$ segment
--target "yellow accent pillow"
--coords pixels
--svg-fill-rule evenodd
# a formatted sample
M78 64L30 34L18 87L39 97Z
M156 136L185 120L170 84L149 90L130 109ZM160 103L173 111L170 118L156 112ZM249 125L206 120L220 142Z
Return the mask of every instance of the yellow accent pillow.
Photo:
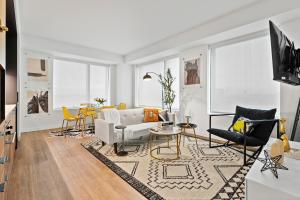
M151 108L145 108L144 111L144 122L158 122L159 120L158 113L159 115L159 109Z
M243 134L244 134L244 125L245 123L243 122L250 120L248 119L243 117L239 117L238 119L233 126L233 131ZM246 132L247 132L253 128L252 126L254 125L252 123L248 123L246 128Z
M127 106L126 105L125 103L120 103L118 106L118 110L125 110Z

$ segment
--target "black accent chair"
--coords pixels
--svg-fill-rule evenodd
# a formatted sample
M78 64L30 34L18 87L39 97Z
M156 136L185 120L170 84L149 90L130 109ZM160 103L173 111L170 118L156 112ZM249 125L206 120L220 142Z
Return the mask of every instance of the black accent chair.
M211 114L209 117L209 129L207 130L209 133L209 146L210 148L226 146L227 147L238 144L239 145L243 145L244 165L248 165L246 158L247 155L251 158L256 159L260 153L263 147L268 141L274 127L277 123L277 136L279 139L279 120L275 119L276 109L267 110L263 110L244 108L236 105L236 112L233 114ZM234 115L234 117L231 126L226 130L211 128L212 117L223 116L227 115ZM240 117L250 119L244 122L244 134L236 133L238 132L231 131L231 129L235 123ZM211 146L211 134L222 138L227 140L227 142L221 145ZM247 154L246 147L248 146L255 147L260 147L251 155ZM246 127L250 123L254 126L250 131L246 132ZM233 148L234 150L242 152L234 148Z

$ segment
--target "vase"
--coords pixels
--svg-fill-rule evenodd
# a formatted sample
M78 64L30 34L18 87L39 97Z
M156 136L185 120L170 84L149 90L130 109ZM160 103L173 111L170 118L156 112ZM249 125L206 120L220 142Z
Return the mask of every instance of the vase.
M286 118L281 118L280 121L280 126L279 131L281 135L286 134L286 127L285 129L286 125Z
M280 121L280 125L279 130L280 134L280 138L283 142L284 152L288 152L290 150L290 146L288 137L286 133L286 118L281 118Z

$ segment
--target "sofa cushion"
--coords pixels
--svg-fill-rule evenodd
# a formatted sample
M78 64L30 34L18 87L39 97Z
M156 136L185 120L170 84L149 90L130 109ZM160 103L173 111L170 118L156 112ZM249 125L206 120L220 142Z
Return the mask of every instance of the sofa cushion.
M144 111L144 122L158 122L159 120L158 113L159 115L159 109L153 108L145 108Z
M149 122L145 123L137 124L127 126L127 129L132 130L130 131L136 132L140 131L149 130L149 129L157 126L157 122Z
M168 110L163 110L159 111L158 117L159 115L159 120L162 121L166 122L169 121L168 116Z
M236 132L233 132L225 130L210 128L212 129L208 129L207 131L212 134L227 140L234 142L238 144L244 144L244 138L246 137L246 145L249 146L259 146L267 144L263 141L257 138L251 137L249 137Z
M122 125L127 125L138 124L143 123L144 119L144 108L137 108L133 109L119 110L120 116L120 120Z
M127 126L125 129L125 137L134 137L137 133L144 132L146 133L144 134L148 134L149 133L148 130L152 128L157 126L157 122L150 122L146 123L142 123L138 124L128 125ZM119 129L115 129L116 134L117 133L121 133L123 131Z

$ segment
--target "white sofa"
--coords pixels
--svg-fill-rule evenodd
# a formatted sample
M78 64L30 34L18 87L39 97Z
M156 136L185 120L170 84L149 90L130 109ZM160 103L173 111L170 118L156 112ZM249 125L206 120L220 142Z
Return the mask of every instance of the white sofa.
M144 122L144 109L142 108L134 108L136 109L118 110L120 117L120 124L123 125L128 126L125 130L125 140L129 139L138 138L145 135L149 134L149 129L157 126L157 122ZM122 130L116 129L114 127L115 125L119 125L119 124L115 124L104 119L105 117L101 113L95 121L95 135L100 139L106 144L111 145L117 143L121 141L121 134ZM173 115L169 115L169 119L174 119Z

